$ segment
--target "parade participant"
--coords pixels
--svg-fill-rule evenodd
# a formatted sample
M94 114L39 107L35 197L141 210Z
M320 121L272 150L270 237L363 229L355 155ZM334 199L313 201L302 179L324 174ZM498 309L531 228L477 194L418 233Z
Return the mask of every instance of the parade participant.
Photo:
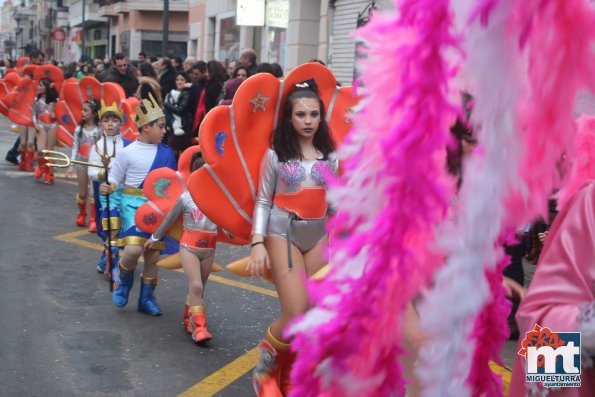
M98 125L98 116L99 104L94 100L89 100L84 102L81 113L82 117L81 123L75 131L73 138L73 145L71 153L71 159L82 161L89 161L90 152L94 149L94 145L101 135ZM86 205L89 188L89 180L86 167L82 165L76 165L78 192L76 196L78 211L76 221L76 225L82 227L86 226ZM96 223L96 218L94 202L94 198L90 197L90 207L89 232L93 233L97 232ZM72 168L69 168L65 174L72 175Z
M98 234L104 241L105 248L96 269L100 273L105 273L107 266L107 252L109 251L110 262L112 266L116 266L119 259L119 251L117 239L121 224L119 205L121 200L122 189L118 189L110 195L110 209L107 208L106 196L99 194L99 183L105 179L104 173L100 168L94 167L88 167L88 177L92 181L95 198L100 204L100 219L101 221ZM124 140L120 133L120 129L123 117L122 112L114 102L108 107L102 99L98 113L100 129L105 133L105 137L101 136L89 153L89 162L93 164L102 164L102 156L107 155L110 159L111 165L115 160L111 160L130 142ZM108 149L104 154L104 148ZM108 238L111 240L108 245Z
M289 391L289 377L294 356L284 335L285 326L296 316L306 312L309 307L308 293L305 287L303 275L311 276L325 264L324 249L327 242L326 225L328 208L325 196L326 176L337 173L338 161L334 154L335 145L330 135L325 118L325 107L311 81L296 86L286 99L280 124L273 134L272 147L268 149L262 161L259 187L254 211L251 241L252 252L249 268L254 275L261 276L269 268L279 296L281 307L281 315L268 329L265 337L259 346L260 358L253 375L253 385L257 395L262 397L286 395Z
M184 323L194 342L204 342L210 340L212 336L207 329L205 307L203 298L205 286L211 271L215 254L217 234L217 226L206 217L196 205L188 191L185 192L179 197L174 206L167 214L157 229L144 244L145 251L150 250L154 244L163 238L168 230L183 213L183 232L180 242L180 260L185 274L188 279L188 287L189 291L186 310L184 316ZM199 151L192 156L191 165L191 173L205 165L204 159Z
M123 186L123 193L120 207L122 222L120 237L118 244L124 247L115 277L113 296L113 302L118 307L125 307L134 281L134 272L141 254L144 256L144 271L141 277L141 284L138 305L138 310L149 315L161 315L161 310L153 294L158 280L156 263L159 258L159 250L164 248L164 244L160 242L153 245L153 249L143 252L143 245L150 235L137 229L134 222L135 213L139 206L148 201L142 190L145 178L151 170L162 167L177 168L174 152L166 145L160 143L165 132L165 115L151 94L149 100L143 100L143 104L136 108L136 121L140 135L138 140L129 145L117 154L113 169L109 175L109 184L105 183L100 186L100 194L111 194L118 186Z
M47 165L47 161L43 157L41 152L45 149L53 150L56 142L56 122L53 110L53 107L59 96L53 81L47 78L43 78L39 82L37 89L38 94L33 109L33 120L36 130L38 157L38 164L35 173L35 179L40 181L43 176L45 184L54 184L54 179L53 170Z
M582 397L593 396L595 392L595 371L592 364L595 354L595 270L594 261L595 251L595 118L582 116L578 122L573 170L568 183L558 196L560 200L560 211L553 223L540 257L526 297L519 308L516 316L521 333L511 381L510 397ZM536 325L549 329L551 333L564 332L580 332L580 349L582 365L580 369L580 387L544 387L542 382L528 383L526 373L529 346L551 345L554 335L543 338L546 331L535 332ZM564 357L564 370L568 367ZM572 366L577 361L569 361ZM565 339L562 333L560 340Z

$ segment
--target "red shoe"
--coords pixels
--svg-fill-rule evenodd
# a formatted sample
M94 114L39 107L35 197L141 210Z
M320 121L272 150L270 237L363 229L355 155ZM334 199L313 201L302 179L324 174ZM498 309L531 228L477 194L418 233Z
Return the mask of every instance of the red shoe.
M281 374L282 374L284 354L289 345L283 343L274 338L269 328L266 337L259 345L260 357L258 362L253 372L252 384L255 392L258 397L283 397L281 386Z
M20 161L18 165L18 170L21 171L26 171L26 162L27 150L25 149L19 149L20 155Z
M54 175L53 170L48 164L50 163L46 161L45 170L44 183L49 185L54 184Z
M34 149L26 149L24 154L25 156L25 171L29 172L33 172L35 170L34 169L32 164L35 153Z
M77 193L76 198L76 200L78 209L78 213L76 219L76 225L80 227L82 227L86 226L86 201L85 199L81 199Z
M209 332L206 326L206 315L204 312L204 305L199 306L193 306L189 308L189 319L192 336L193 341L197 343L204 342L211 340L212 336ZM193 310L201 310L200 312L196 312Z
M35 171L34 178L39 181L45 175L46 171L46 161L43 157L39 157L37 161L37 168Z
M192 333L192 329L190 327L189 310L188 297L186 302L183 316L183 320L182 323L186 331L191 334Z
M88 231L91 233L97 233L96 216L94 199L90 199L89 204L90 216L89 223L89 227Z

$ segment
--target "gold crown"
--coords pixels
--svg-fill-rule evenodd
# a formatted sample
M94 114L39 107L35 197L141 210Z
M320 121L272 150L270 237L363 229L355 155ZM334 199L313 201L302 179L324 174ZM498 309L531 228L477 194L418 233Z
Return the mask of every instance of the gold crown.
M115 102L113 103L109 106L106 105L103 99L100 102L101 106L98 112L98 116L100 120L101 120L103 116L107 113L112 113L116 115L120 120L121 121L123 120L123 116L121 110L120 110Z
M135 121L138 128L165 116L162 110L150 92L149 94L149 100L145 99L142 100L142 105L144 105L146 112L139 106L135 107L136 115Z

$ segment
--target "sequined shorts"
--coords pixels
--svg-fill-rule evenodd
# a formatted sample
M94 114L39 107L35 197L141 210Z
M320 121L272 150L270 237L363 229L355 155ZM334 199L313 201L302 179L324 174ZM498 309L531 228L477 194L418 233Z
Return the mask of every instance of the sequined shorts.
M320 243L327 236L326 229L327 217L319 219L307 220L297 218L293 215L284 211L273 209L269 217L267 236L276 236L288 241L289 234L289 241L299 249L303 253L308 251Z
M211 249L207 250L194 248L183 244L181 244L179 249L183 249L195 255L199 261L202 261L207 259L214 255L215 251Z

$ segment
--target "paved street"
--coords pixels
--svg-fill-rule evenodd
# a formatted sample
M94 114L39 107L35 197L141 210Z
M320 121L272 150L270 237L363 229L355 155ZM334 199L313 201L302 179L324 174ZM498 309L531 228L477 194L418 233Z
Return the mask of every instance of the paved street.
M54 186L36 183L31 174L18 171L16 167L4 161L5 154L17 137L8 132L9 124L3 116L0 120L0 210L2 222L0 233L0 335L0 396L210 396L251 396L250 370L256 361L256 347L266 327L275 317L278 305L272 285L256 280L238 278L227 272L216 273L207 284L206 299L209 327L214 337L207 348L196 346L180 325L187 289L184 273L168 270L160 270L160 284L155 292L164 313L159 318L137 313L138 274L128 307L119 310L112 305L107 281L95 269L101 247L99 238L74 225L76 181L58 177ZM216 260L224 264L247 255L245 248L220 245Z
M99 238L74 225L76 181L59 176L53 186L36 183L30 173L19 172L16 167L4 161L5 154L17 137L8 132L9 124L3 116L0 120L0 209L2 224L0 231L0 334L0 396L234 396L251 396L250 371L257 359L256 347L266 327L276 316L278 305L272 285L259 280L237 278L228 272L214 273L206 289L209 329L215 336L207 347L195 346L180 324L186 292L186 282L183 273L162 269L156 294L163 311L161 317L150 317L137 312L138 274L128 307L119 310L112 305L108 282L94 270L101 250ZM247 255L247 249L220 244L216 259L222 265ZM503 357L509 366L515 353L515 342L508 342Z

